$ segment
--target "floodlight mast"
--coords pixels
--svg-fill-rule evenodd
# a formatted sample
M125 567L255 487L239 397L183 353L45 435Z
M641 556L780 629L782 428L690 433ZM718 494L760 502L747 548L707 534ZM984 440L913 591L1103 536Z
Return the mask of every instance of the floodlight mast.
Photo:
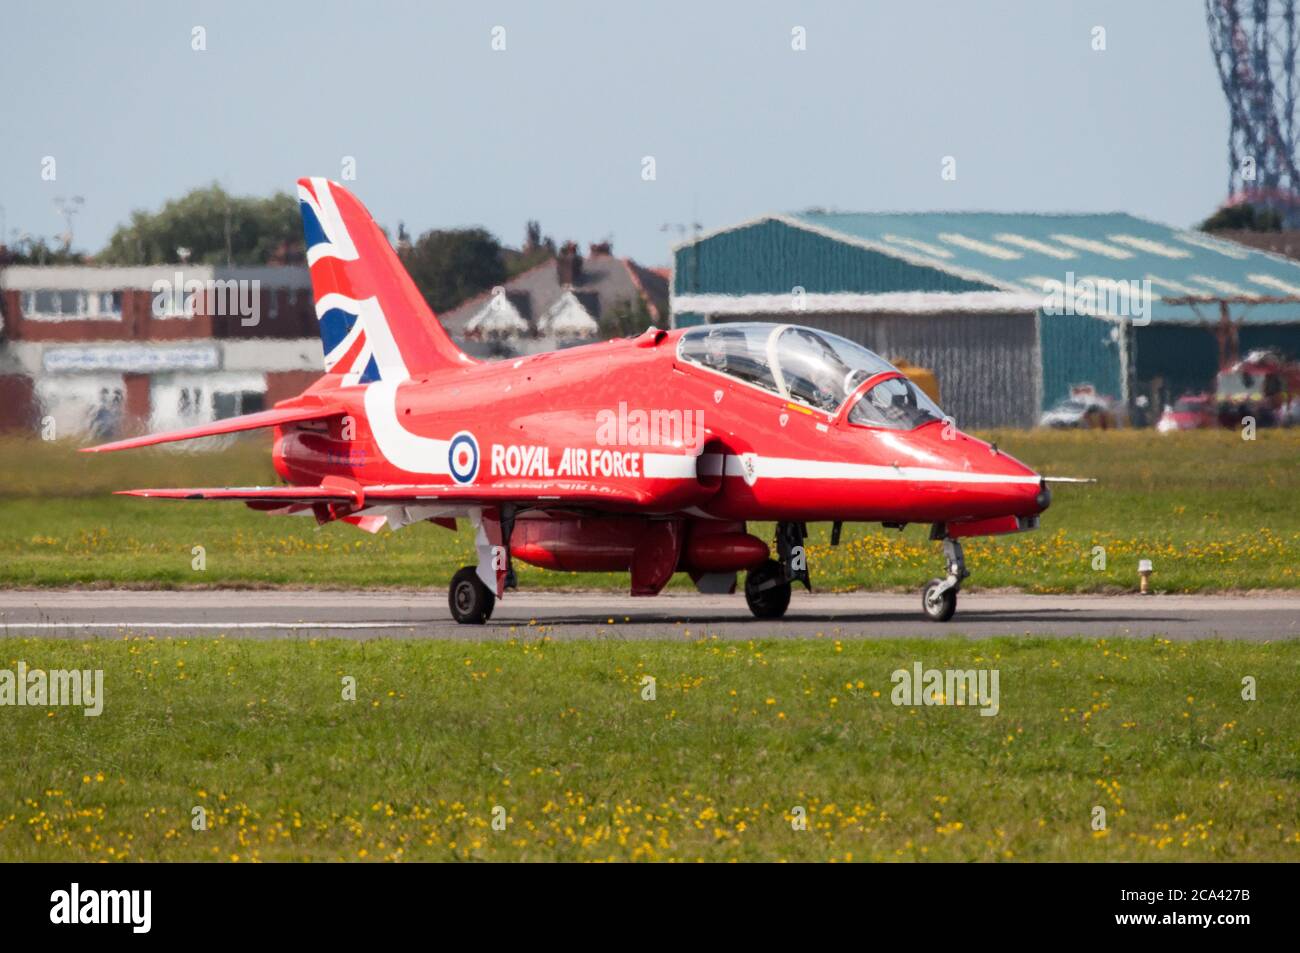
M1230 128L1228 148L1229 168L1227 205L1247 204L1277 213L1283 227L1300 227L1300 172L1297 168L1295 110L1300 91L1296 70L1297 51L1300 47L1295 0L1206 0L1206 12L1212 52L1229 108Z

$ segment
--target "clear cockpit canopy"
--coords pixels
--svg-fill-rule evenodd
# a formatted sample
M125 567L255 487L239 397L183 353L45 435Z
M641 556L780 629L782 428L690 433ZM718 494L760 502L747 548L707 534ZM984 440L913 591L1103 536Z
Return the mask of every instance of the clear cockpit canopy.
M896 370L890 363L863 346L828 332L798 326L755 323L706 325L690 329L680 338L679 357L834 415L864 382L879 374ZM850 412L850 423L893 429L912 429L926 422L943 419L942 411L910 381L903 377L880 382L864 394Z

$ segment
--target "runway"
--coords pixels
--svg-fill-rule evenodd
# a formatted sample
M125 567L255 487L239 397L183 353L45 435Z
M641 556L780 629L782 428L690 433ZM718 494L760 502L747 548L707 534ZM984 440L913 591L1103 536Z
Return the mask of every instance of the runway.
M945 625L928 622L921 615L919 594L795 592L785 619L762 622L752 619L742 597L671 593L648 599L598 592L517 592L498 602L490 623L479 627L458 625L450 618L444 591L198 590L172 591L110 590L12 590L0 592L0 637L119 638L127 634L172 637L502 640L546 636L558 639L692 639L835 638L842 639L1018 636L1165 637L1176 641L1213 638L1258 641L1300 638L1300 594L1185 596L1075 596L962 592L955 618Z

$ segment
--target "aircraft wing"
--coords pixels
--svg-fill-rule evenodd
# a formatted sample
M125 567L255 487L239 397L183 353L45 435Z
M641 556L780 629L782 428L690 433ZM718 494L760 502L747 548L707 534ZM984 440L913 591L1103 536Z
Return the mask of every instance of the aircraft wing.
M346 412L341 406L320 402L283 407L225 419L181 430L145 435L82 449L82 452L96 453L131 449L159 444L258 429L292 423L329 418Z
M252 486L248 487L180 488L164 488L138 489L115 491L115 495L120 495L156 499L199 500L228 500L250 502L310 503L319 502L350 502L356 500L356 494L343 487L333 486Z
M634 488L581 481L515 481L491 486L414 484L364 486L342 481L325 485L138 489L117 491L117 495L159 499L198 500L229 500L250 503L277 503L281 505L327 503L348 503L358 507L375 503L398 504L439 503L468 506L487 506L505 503L547 503L616 508L652 505L655 501L654 495Z

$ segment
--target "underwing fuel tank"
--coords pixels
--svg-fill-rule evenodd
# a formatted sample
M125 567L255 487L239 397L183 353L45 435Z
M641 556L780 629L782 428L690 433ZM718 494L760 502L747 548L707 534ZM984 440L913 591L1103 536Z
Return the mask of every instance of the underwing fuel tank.
M511 539L511 554L514 558L543 568L574 572L625 572L631 567L636 555L656 526L670 523L680 527L679 520L658 520L640 517L604 518L523 516L516 521ZM721 532L705 521L688 521L685 534L673 533L675 539L685 535L673 564L673 570L700 573L733 572L746 570L767 561L770 551L765 542L730 523L720 524Z

